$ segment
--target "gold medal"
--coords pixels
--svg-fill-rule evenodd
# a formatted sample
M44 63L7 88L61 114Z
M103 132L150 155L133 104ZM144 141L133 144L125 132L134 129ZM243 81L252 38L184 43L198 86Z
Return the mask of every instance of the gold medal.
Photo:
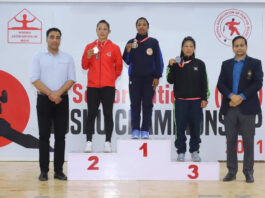
M146 51L147 55L151 56L152 54L153 56L153 52L152 48L148 48Z

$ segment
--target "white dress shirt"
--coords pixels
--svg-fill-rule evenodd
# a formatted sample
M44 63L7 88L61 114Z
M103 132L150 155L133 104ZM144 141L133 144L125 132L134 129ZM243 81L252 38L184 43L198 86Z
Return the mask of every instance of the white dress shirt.
M71 80L75 81L76 80L75 75L75 67L74 62L72 56L65 53L59 50L57 54L55 55L54 55L47 50L46 51L37 53L33 58L33 60L31 66L31 73L30 77L32 83L38 80L39 80L46 85L45 86L49 88L50 90L55 91L59 89L64 85L66 81Z

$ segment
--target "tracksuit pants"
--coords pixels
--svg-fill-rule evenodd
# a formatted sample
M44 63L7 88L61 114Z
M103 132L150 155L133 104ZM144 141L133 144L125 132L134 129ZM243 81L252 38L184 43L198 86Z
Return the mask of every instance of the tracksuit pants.
M154 90L152 86L153 80L154 79L152 76L142 77L136 77L130 76L129 81L129 90L131 105L131 118L132 130L150 131L151 126L152 110L153 106L153 102ZM141 122L141 113L142 115L142 125Z
M176 136L175 145L177 149L177 153L185 153L186 151L186 140L187 140L185 132L187 128L188 125L190 129L190 131L189 153L193 153L195 151L199 151L199 145L201 141L200 137L201 127L203 116L203 114L201 106L201 100L187 100L175 99L175 122Z

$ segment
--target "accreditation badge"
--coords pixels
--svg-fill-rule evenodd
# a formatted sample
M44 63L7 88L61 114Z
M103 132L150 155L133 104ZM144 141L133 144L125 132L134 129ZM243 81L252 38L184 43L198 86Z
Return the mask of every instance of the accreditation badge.
M152 54L153 56L153 52L152 48L148 48L146 51L147 55L151 56Z

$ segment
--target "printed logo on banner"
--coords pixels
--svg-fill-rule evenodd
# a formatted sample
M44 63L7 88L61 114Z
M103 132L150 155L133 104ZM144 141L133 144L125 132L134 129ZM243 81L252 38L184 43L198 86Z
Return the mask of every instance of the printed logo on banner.
M246 13L240 10L234 9L228 9L219 14L219 15L215 21L214 28L215 34L218 40L225 45L230 46L232 45L232 41L234 37L241 35L248 39L251 33L252 27L252 25L250 19Z
M3 147L13 142L17 144L26 148L30 148L39 149L39 140L33 136L29 134L23 134L29 120L30 112L30 104L28 96L26 91L22 84L18 81L15 77L8 73L0 70L0 147ZM54 149L50 149L51 151Z
M42 42L42 22L30 12L26 9L24 9L20 12L10 20L8 22L8 43L27 44L41 44Z

